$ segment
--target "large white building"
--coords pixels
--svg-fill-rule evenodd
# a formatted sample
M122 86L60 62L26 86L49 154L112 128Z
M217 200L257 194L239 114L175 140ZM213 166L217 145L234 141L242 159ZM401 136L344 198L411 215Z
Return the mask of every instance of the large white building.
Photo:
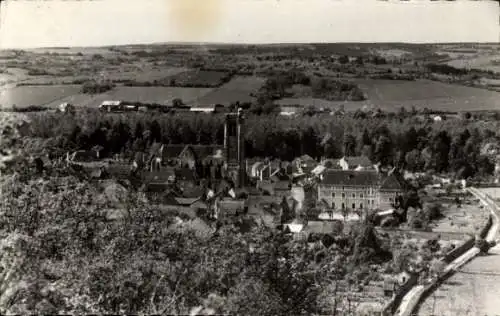
M391 208L397 197L403 193L403 189L402 180L396 174L392 174L385 176L376 171L363 171L339 170L329 169L323 174L321 182L318 185L318 201L322 202L332 209L336 210L347 209L352 210L361 209L386 209Z

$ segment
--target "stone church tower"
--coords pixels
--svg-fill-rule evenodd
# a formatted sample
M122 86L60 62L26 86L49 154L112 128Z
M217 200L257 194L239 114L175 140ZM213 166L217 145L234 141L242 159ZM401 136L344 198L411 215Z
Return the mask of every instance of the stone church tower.
M245 159L244 152L244 144L243 135L244 119L240 108L237 113L232 113L226 114L226 117L224 129L224 145L227 167L227 173L233 180L236 186L241 188L245 186L245 176L246 172L244 163Z

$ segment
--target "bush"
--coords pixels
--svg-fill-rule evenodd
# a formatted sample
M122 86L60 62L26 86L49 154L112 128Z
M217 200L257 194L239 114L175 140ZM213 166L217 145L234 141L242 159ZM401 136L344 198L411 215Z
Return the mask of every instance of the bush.
M101 82L91 81L86 81L82 86L81 92L85 94L96 94L103 93L110 90L114 88L116 86L112 83L108 82L99 83Z
M481 238L477 238L475 242L475 247L479 248L481 254L486 254L488 251L490 247L490 244L485 240Z

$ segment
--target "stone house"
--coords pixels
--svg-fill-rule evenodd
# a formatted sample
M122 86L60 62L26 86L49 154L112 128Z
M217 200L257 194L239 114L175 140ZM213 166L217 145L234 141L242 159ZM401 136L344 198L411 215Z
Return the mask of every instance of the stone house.
M394 174L384 176L375 171L363 171L327 170L324 174L318 186L318 201L322 201L335 210L349 209L353 210L374 209L384 209L391 208L391 205L395 202L397 197L403 193L402 181Z

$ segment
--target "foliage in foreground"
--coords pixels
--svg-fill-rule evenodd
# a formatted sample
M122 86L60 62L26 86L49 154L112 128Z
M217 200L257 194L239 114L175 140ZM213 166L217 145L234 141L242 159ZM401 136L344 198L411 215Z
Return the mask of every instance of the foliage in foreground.
M293 242L282 233L257 226L251 232L243 234L234 225L226 225L210 234L200 234L189 228L171 229L175 217L154 209L148 209L140 196L130 191L123 219L119 221L108 221L106 208L109 204L101 189L72 177L30 179L15 173L1 179L0 229L4 241L15 240L1 259L3 268L13 277L2 287L0 313L163 313L172 314L189 313L190 308L207 305L206 300L214 300L219 303L210 303L217 313L273 315L309 315L322 309L327 303L321 299L332 280L352 279L351 282L361 284L368 274L358 274L357 270L375 260L390 260L391 254L379 246L371 226L361 227L338 244L322 251L320 255L305 243ZM22 260L22 264L16 263L15 258Z

